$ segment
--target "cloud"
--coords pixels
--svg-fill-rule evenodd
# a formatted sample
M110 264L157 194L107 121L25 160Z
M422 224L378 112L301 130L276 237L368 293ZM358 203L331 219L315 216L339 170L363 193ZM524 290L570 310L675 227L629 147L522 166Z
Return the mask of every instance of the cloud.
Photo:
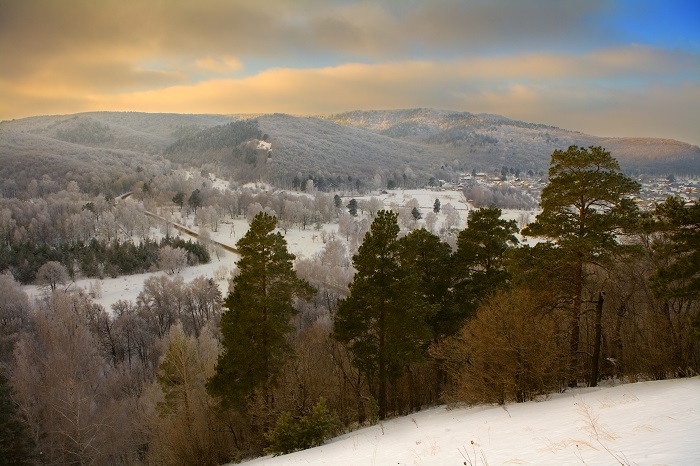
M461 53L504 46L534 44L538 46L576 43L583 37L606 37L605 31L594 29L586 22L587 15L604 7L601 0L582 2L566 0L554 2L540 0L525 2L438 0L429 4L409 1L359 2L316 0L250 2L244 0L150 1L36 0L22 1L0 0L0 52L4 65L18 75L30 74L37 64L58 57L93 55L107 61L115 56L139 62L156 57L182 60L207 56L234 56L244 61L252 56L274 58L283 62L287 58L321 53L348 58L407 59L417 54Z
M230 56L224 56L220 58L214 58L209 56L195 60L195 64L196 68L203 71L221 74L226 74L241 71L244 67L243 63L239 60Z

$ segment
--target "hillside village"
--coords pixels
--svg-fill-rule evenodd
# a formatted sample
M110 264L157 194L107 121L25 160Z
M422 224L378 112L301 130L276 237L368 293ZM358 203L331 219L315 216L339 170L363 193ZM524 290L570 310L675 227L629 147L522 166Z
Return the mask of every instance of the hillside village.
M640 193L635 198L635 203L643 210L653 210L656 204L663 202L669 197L677 197L689 206L696 204L700 190L700 179L696 178L669 176L665 177L648 175L631 177L641 185ZM526 176L522 177L511 175L504 176L480 172L471 174L462 174L457 182L451 182L443 180L439 180L441 188L462 191L468 184L476 182L487 186L498 187L509 186L517 189L529 195L534 199L539 201L542 189L547 185L547 177Z

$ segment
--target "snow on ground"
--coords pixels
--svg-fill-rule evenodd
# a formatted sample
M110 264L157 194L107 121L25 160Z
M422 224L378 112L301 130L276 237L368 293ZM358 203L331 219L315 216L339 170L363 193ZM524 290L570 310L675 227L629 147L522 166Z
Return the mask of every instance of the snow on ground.
M69 285L69 289L81 288L88 292L100 289L95 295L94 301L104 307L107 311L111 311L111 305L120 300L126 300L135 302L138 295L143 289L144 281L152 275L165 275L165 271L121 276L114 278L106 278L102 279L90 278L80 279ZM240 256L219 249L218 253L211 253L211 263L190 267L186 267L177 274L187 283L199 276L215 279L221 291L225 296L228 292L228 278ZM285 236L289 251L299 257L310 257L323 248L323 242L321 238L321 232L313 229L301 230L295 228L288 230ZM234 246L239 239L245 235L249 225L245 219L237 219L232 222L221 224L218 232L210 232L211 239L227 245ZM45 291L34 285L23 286L24 291L33 299L41 299ZM327 232L337 231L337 224L322 226ZM188 227L197 230L189 221ZM170 279L175 276L169 275Z
M365 196L348 196L344 200L345 205L353 197L359 200L367 200L374 196L381 199L386 207L396 204L402 206L412 199L416 199L419 205L419 209L423 216L433 210L435 199L439 199L442 208L450 204L459 212L461 223L460 228L464 228L470 211L477 208L469 204L461 190L431 189L415 189L413 190L394 190L388 191L384 194L371 194ZM515 209L502 209L502 218L508 220L516 220L519 229L528 223L533 222L540 211L536 209L525 210ZM519 241L532 244L539 242L532 238L525 238L520 234L516 235ZM445 220L443 212L438 215L438 226ZM424 219L418 225L424 225Z
M393 202L401 206L412 199L416 199L419 204L419 208L423 214L432 211L435 199L439 199L443 207L449 203L463 214L463 219L466 220L466 212L470 210L462 191L435 189L437 190L422 189L408 190L394 190L386 191L386 194L372 195L356 197L357 200L364 199L368 199L372 197L376 197L384 201L385 206L390 206Z
M549 400L508 405L449 409L438 407L355 431L329 441L326 445L284 456L260 458L244 463L251 466L300 465L490 465L685 465L700 464L700 377L648 382L596 388L577 389L554 395Z

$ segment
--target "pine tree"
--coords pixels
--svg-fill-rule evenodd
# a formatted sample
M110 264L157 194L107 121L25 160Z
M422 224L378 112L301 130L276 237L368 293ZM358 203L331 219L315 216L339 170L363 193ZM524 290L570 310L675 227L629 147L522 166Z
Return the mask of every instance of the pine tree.
M439 199L437 197L433 205L433 212L437 214L440 212L441 207L441 203Z
M460 323L455 317L450 305L451 301L451 270L449 266L451 259L451 247L446 243L441 241L439 237L422 228L411 232L399 240L399 253L402 269L411 275L416 281L417 291L423 302L433 307L434 314L430 317L428 321L433 331L433 340L435 341L459 329Z
M357 216L357 212L358 204L357 200L353 198L354 199L351 199L347 205L348 211L353 217Z
M500 218L502 211L497 208L482 208L469 213L467 228L459 232L457 243L457 250L454 255L453 262L454 291L459 315L463 318L474 313L478 302L486 298L497 290L504 287L508 283L510 276L503 266L503 257L506 250L510 247L517 245L518 241L514 235L517 231L517 223L513 220L508 221Z
M697 303L700 299L700 199L694 204L688 205L677 197L670 197L664 203L656 205L655 214L660 220L656 226L664 236L654 243L654 250L660 262L651 280L652 289L656 297L663 301L664 313L668 314L671 309L685 320L686 325L682 332L687 332L695 341L700 341L700 313L697 309ZM686 367L681 355L688 353L681 348L679 338L673 338L678 367Z
M662 298L677 298L691 300L700 300L700 204L696 203L689 206L677 197L670 197L664 203L656 205L656 214L660 220L660 230L665 233L669 240L666 244L662 243L656 248L663 258L669 261L667 265L659 267L654 276L653 282L655 294Z
M587 148L572 146L566 151L556 150L552 155L549 172L549 182L542 192L542 213L524 230L524 234L545 237L555 242L559 258L569 264L572 274L568 277L566 289L560 290L571 300L570 313L570 340L569 344L570 370L573 384L580 373L580 321L583 311L582 307L584 286L587 280L586 267L590 264L603 265L619 247L617 236L636 214L637 208L629 197L639 191L640 185L620 172L619 163L604 148L591 146ZM593 362L592 374L597 373L597 361ZM591 378L592 386L597 382Z
M197 210L200 206L201 207L203 200L202 202L201 192L199 189L195 189L191 194L187 201L191 208L192 207L195 214L196 216Z
M182 210L184 203L184 199L185 193L181 191L178 191L173 197L172 199L173 203L179 206L181 211Z
M416 221L421 219L422 217L422 215L418 207L413 207L411 214Z
M255 216L246 235L238 241L236 245L241 257L238 263L239 274L233 279L233 288L223 304L226 309L221 318L221 327L223 350L218 359L215 374L208 380L207 387L211 394L219 397L225 406L241 407L249 397L259 390L267 396L290 350L286 337L294 330L290 319L297 313L292 303L297 296L308 299L313 295L314 290L307 282L298 278L292 267L294 255L288 252L286 242L280 233L274 233L276 218L262 211Z
M385 418L388 411L388 385L401 375L406 366L423 358L423 350L432 335L427 321L433 308L425 305L418 292L416 277L401 267L400 250L398 238L399 228L396 213L382 210L378 214L357 253L352 260L357 272L350 286L350 295L340 303L334 324L334 335L337 340L348 345L353 357L353 363L368 380L372 394L378 402L379 416Z

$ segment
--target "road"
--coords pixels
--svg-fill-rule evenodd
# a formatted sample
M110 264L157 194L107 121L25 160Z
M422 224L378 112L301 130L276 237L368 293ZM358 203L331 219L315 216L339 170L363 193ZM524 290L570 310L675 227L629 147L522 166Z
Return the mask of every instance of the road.
M198 239L199 237L199 233L183 225L174 222L170 222L176 230L189 236L193 238ZM238 255L238 250L231 246L214 240L210 240L211 244L218 246L227 251ZM152 218L154 218L163 222L168 222L165 218L152 212L145 210L144 214ZM128 192L116 197L115 200L122 200L126 199L131 196L134 192Z

